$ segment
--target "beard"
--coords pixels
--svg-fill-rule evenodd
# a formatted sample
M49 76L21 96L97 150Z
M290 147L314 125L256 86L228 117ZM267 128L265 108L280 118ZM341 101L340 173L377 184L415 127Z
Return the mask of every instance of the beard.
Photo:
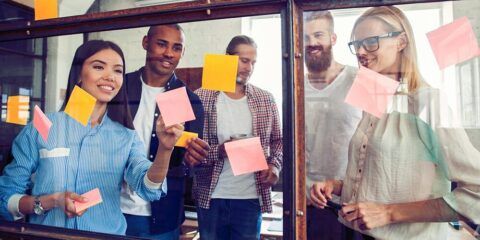
M322 72L326 70L330 67L333 56L332 55L332 46L330 45L326 47L322 45L318 45L316 46L307 46L305 52L305 58L306 66L309 72ZM319 56L315 56L310 52L315 50L319 50L321 51L321 55Z

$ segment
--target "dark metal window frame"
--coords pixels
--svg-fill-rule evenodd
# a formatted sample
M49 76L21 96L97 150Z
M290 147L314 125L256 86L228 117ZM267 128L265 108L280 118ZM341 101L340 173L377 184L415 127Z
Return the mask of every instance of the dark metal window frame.
M406 4L434 2L440 1L424 0L325 0L321 1L315 0L201 0L192 2L177 3L89 14L38 21L17 21L0 23L0 41L5 41L103 31L140 27L159 24L178 23L271 14L281 14L282 44L283 111L284 165L283 169L284 223L283 239L306 239L306 200L305 196L304 125L303 53L303 11L324 10ZM37 225L15 223L18 229L24 230L28 228L38 230ZM0 229L0 235L8 231ZM17 234L22 232L12 227ZM96 236L101 239L101 234Z

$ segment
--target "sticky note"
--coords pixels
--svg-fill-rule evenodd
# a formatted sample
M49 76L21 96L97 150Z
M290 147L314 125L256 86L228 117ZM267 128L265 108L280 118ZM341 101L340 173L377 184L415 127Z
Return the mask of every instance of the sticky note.
M184 147L187 145L187 141L190 139L199 137L198 136L198 134L196 133L184 131L180 137L177 141L175 145L175 146L180 147Z
M480 53L476 37L471 24L467 17L463 17L426 34L429 41L435 57L440 69L443 69L449 66L460 63L480 55Z
M96 99L80 87L75 86L71 94L64 112L84 126L86 126L91 115L95 107Z
M29 117L29 100L30 100L29 96L9 96L7 100L7 113L6 122L16 124L22 125L26 125Z
M268 169L268 165L263 151L259 137L253 137L255 138L250 138L228 142L224 144L226 152L232 168L233 174L236 176L247 173L250 173L262 170Z
M57 18L58 16L58 0L34 0L34 2L35 20L41 20L53 18Z
M75 211L78 213L86 209L96 205L103 202L100 192L99 188L96 188L86 193L82 194L82 196L87 198L88 200L89 201L84 203L78 202L74 202L75 206Z
M239 57L236 55L221 55L207 54L204 59L204 63L202 75L202 88L211 90L215 90L229 92L235 92L236 81Z
M164 122L166 127L176 124L189 121L191 120L195 120L195 116L190 102L185 87L174 89L169 91L158 94L156 98L157 103Z
M356 77L344 101L349 104L373 115L379 118L384 114L396 91L400 83L398 82L362 66L357 73Z
M34 113L33 124L34 126L37 130L44 140L46 143L47 141L50 129L52 125L52 123L37 105L35 105L34 109Z

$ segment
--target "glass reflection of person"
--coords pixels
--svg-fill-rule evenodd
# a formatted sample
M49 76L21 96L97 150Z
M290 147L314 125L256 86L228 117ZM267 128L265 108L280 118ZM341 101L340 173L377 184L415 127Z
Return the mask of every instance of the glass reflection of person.
M365 112L350 143L349 150L349 160L344 181L331 180L315 183L315 190L312 199L323 208L326 204L326 200L333 194L340 195L344 205L340 213L340 221L347 225L375 238L382 239L448 239L448 221L467 218L477 223L480 222L480 163L480 154L472 145L466 135L442 101L439 90L431 87L422 80L418 70L415 45L411 26L404 14L398 8L385 6L370 9L360 16L354 25L350 47L362 66L401 82L400 92L394 96L394 101L400 102L402 96L406 96L403 102L406 106L394 109L379 119ZM451 191L451 181L458 182L458 187Z
M81 45L75 53L68 80L66 99L62 109L64 109L75 86L80 87L97 99L87 127L82 125L62 112L51 113L47 116L52 122L48 140L44 141L30 122L14 140L12 150L14 160L5 168L4 173L0 178L0 215L7 219L17 219L28 215L31 223L115 234L125 234L126 222L120 209L120 187L124 179L137 190L140 196L148 200L159 199L167 193L165 179L173 146L183 131L183 126L179 124L166 128L161 120L157 121L157 132L159 144L155 161L151 163L145 156L143 144L134 130L127 103L127 98L123 84L125 69L123 53L117 45L111 42L99 40L92 40ZM104 202L77 214L74 202L84 202L88 200L79 195L98 187ZM32 184L31 195L25 195ZM30 177L35 172L34 185Z
M334 20L332 14L328 11L306 12L304 19L305 64L308 71L305 77L305 116L306 138L306 173L307 197L310 197L311 188L314 182L323 181L327 179L334 179L343 180L346 170L348 159L348 144L354 132L361 117L361 110L347 104L344 100L355 78L357 71L355 67L343 65L335 60L332 49L336 43L337 37L334 31ZM349 230L337 220L336 210L317 208L313 206L314 202L310 201L307 210L307 239L345 239L348 235ZM332 200L338 202L338 198Z

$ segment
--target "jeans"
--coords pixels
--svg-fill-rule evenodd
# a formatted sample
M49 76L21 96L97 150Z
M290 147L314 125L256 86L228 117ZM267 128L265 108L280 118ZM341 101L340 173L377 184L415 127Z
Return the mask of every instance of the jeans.
M180 227L170 232L163 233L159 234L150 234L150 216L141 216L126 214L124 214L127 222L127 226L126 235L159 240L178 240L180 236Z
M208 209L197 207L198 220L200 236L201 240L253 240L260 239L260 233L262 217L259 199L212 199L210 203L210 208Z

